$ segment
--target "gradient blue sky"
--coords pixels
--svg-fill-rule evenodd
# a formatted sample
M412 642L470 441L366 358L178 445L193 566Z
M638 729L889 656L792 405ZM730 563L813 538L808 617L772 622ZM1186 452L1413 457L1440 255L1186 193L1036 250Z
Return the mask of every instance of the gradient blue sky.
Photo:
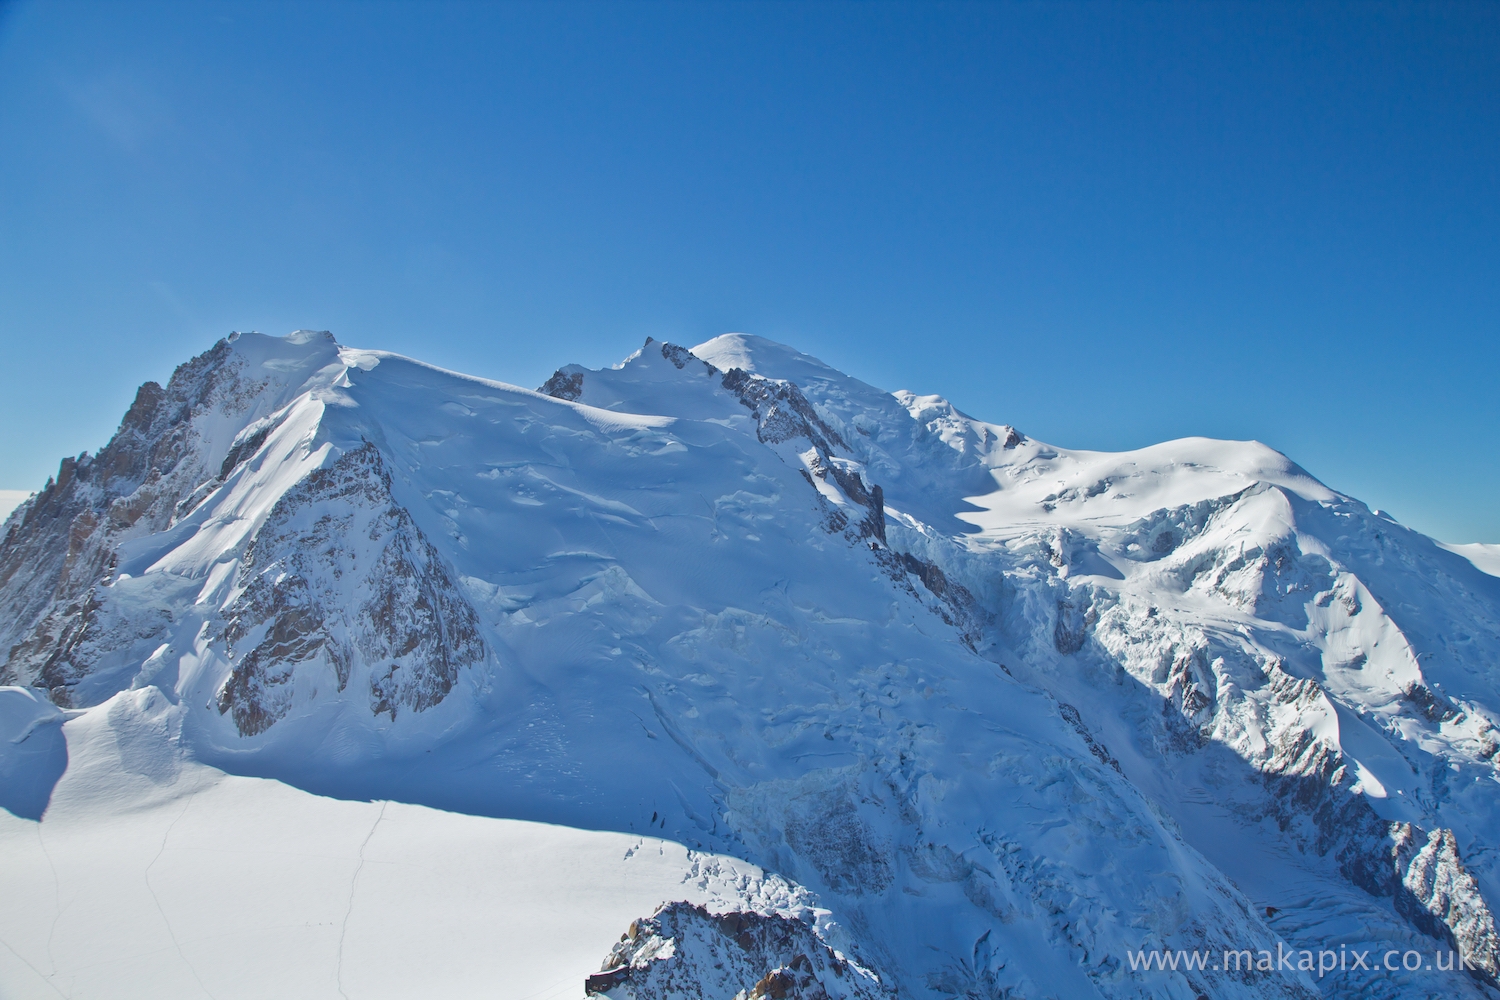
M535 387L561 363L613 364L648 335L687 344L730 330L782 339L876 385L945 394L965 410L1062 446L1117 450L1190 434L1265 440L1330 484L1447 541L1500 541L1500 4L949 4L17 3L0 9L0 488L37 489L62 456L104 444L141 381L158 379L232 329L331 329L344 343L398 351L460 370Z

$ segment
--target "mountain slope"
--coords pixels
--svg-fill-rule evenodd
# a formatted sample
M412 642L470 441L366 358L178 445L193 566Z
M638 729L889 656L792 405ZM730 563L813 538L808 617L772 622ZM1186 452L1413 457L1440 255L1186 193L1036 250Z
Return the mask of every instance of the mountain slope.
M1500 650L1500 579L1323 485L1261 444L1191 439L1119 455L1064 451L965 416L939 397L881 392L779 344L735 334L689 349L652 342L614 369L561 368L538 393L299 333L282 340L242 334L180 368L166 388L145 386L109 447L73 461L7 521L0 556L0 624L10 651L0 677L82 715L59 724L68 749L95 714L140 713L148 692L165 741L192 766L270 778L342 799L377 798L478 815L656 836L772 869L832 914L815 933L904 996L1421 996L1436 983L1453 997L1491 992L1500 953L1488 900L1497 898L1495 653ZM1291 969L1137 969L1132 951L1320 949L1332 942L1428 953L1457 946L1475 972L1313 976ZM594 987L645 998L713 959L658 974L636 948L644 972ZM699 918L674 910L654 924L716 948ZM809 958L823 986L843 960ZM9 750L8 767L51 774Z

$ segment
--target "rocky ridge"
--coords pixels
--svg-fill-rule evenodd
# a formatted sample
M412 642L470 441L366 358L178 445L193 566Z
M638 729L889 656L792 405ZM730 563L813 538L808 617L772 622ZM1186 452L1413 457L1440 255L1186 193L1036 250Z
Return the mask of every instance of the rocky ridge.
M662 905L652 916L633 922L606 960L601 971L584 982L587 994L619 1000L695 1000L702 997L722 997L734 1000L888 1000L895 995L874 973L830 948L807 923L780 914L764 915L751 911L714 914L702 906L679 902Z
M5 595L6 615L0 619L0 647L9 651L0 682L45 688L55 702L66 707L75 701L73 689L112 665L109 658L123 652L130 658L162 634L166 608L142 620L121 622L111 612L108 592L122 543L168 529L179 514L179 505L210 473L215 448L208 429L215 417L242 418L263 402L273 379L249 370L227 340L177 369L165 389L153 381L142 385L113 438L98 454L63 459L57 475L7 519L5 540L0 549L0 585Z

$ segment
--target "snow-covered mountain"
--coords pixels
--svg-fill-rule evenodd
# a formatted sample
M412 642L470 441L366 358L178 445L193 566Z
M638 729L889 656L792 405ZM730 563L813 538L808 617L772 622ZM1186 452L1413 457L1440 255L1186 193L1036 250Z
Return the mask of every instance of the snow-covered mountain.
M1500 801L1500 585L1489 549L1447 548L1332 490L1265 445L1190 438L1122 454L1062 450L964 415L940 397L876 389L782 345L735 333L689 349L651 341L615 369L562 368L537 391L461 375L301 330L284 339L237 334L140 392L109 445L73 460L6 520L0 554L0 854L0 986L7 995L188 995L612 997L1499 997Z

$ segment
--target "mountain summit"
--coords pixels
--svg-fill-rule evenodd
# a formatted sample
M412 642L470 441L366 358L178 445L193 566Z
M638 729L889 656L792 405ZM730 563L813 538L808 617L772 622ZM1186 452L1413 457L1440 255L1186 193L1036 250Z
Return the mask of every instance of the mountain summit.
M614 369L561 368L538 390L474 378L302 330L284 339L239 333L140 391L109 444L73 459L4 522L0 574L0 838L5 854L0 981L26 995L394 995L681 997L1495 997L1500 957L1492 904L1500 898L1500 578L1333 489L1264 444L1189 438L1121 454L1065 450L963 414L941 397L876 389L788 346L736 333L690 348L651 341ZM1283 957L1342 953L1333 972Z

